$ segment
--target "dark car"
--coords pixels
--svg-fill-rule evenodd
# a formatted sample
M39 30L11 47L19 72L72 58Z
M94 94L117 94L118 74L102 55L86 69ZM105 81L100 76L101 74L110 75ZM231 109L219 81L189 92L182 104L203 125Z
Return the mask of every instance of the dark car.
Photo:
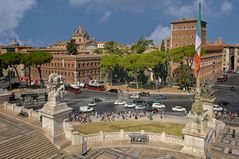
M144 105L145 103L145 101L143 100L133 100L133 103L137 105Z
M226 101L222 101L224 100L220 101L219 101L218 105L221 106L230 106L230 103Z
M154 98L157 100L161 99L165 99L167 98L163 95L159 95Z
M156 101L146 101L145 105L148 106L152 106L152 104Z
M92 102L98 103L96 102L102 102L102 100L98 98L94 98L93 100L92 98Z
M143 92L143 91L138 94L141 96L150 96L150 93L148 92Z
M109 89L108 92L113 93L119 93L119 90L117 89Z

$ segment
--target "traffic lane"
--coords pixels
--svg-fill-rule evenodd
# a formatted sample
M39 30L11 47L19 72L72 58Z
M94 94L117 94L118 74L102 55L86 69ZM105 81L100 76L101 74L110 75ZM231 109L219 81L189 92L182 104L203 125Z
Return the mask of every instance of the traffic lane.
M216 99L215 99L214 103L217 104L218 104L218 102L222 100L225 101L229 102L230 104L230 106L223 106L223 107L232 112L234 112L239 113L239 91L234 91L227 89L226 89L219 87L216 93L215 94Z
M129 111L134 112L139 111L143 111L141 110L135 110L135 108L124 108L124 106L122 105L116 105L112 102L99 102L101 103L96 103L96 106L93 107L95 112L101 113L106 112L112 112ZM190 102L186 103L181 103L167 102L163 104L167 105L165 109L158 109L158 111L164 113L162 114L175 115L185 115L185 112L173 112L172 109L173 106L179 105L186 108L187 112L191 109L190 105L192 104ZM81 106L87 106L88 104L88 102L79 102L77 103L68 103L68 106L72 108L75 113L79 113L79 110Z

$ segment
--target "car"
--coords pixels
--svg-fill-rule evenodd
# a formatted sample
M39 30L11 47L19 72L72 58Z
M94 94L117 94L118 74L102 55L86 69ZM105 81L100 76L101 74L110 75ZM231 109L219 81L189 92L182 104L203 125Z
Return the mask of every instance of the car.
M161 99L165 99L167 98L163 95L159 95L154 98L157 100Z
M215 104L213 106L213 110L216 111L222 111L223 109L223 108Z
M136 106L136 104L132 103L125 103L124 106L124 108L132 108Z
M99 102L104 102L102 100L98 98L94 98L93 100L92 98L92 102L98 103Z
M117 89L109 89L108 92L111 93L119 93L119 90Z
M239 70L234 73L239 74Z
M166 106L164 104L158 103L153 103L152 106L152 108L165 108Z
M150 93L148 92L143 92L143 91L138 94L141 96L150 96Z
M140 105L136 105L135 108L137 110L142 110L146 109L146 106Z
M87 106L80 106L80 107L79 111L84 113L85 112L91 112L95 110L91 107Z
M137 104L142 105L146 104L145 103L145 101L143 100L135 99L137 100L133 100L133 103L137 105Z
M127 102L121 100L117 100L113 103L116 105L123 105Z
M172 107L172 111L179 112L186 112L186 109L180 106L174 106L176 107Z
M139 95L137 94L133 94L129 96L131 97L129 98L135 99L139 99Z
M220 100L222 101L219 101L218 105L221 106L230 106L230 103L226 101Z
M146 101L145 105L148 106L152 106L153 103L155 103L155 101Z
M96 104L94 101L93 101L92 101L87 105L92 107L97 105Z

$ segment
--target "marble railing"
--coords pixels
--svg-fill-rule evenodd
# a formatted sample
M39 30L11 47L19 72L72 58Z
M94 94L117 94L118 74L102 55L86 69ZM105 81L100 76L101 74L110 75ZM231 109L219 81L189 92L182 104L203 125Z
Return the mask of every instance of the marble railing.
M66 120L65 120L63 125L65 134L66 134L66 138L71 141L72 141L72 145L81 145L83 141L93 142L98 141L107 141L128 140L130 141L130 135L133 133L138 133L145 134L149 137L149 141L154 141L170 143L181 145L183 145L183 139L179 137L171 135L167 135L165 132L159 133L154 133L144 132L144 130L142 130L139 132L126 132L123 130L118 131L120 132L106 132L100 131L99 133L95 134L91 134L87 135L81 134L77 131L74 131L73 126Z
M40 113L32 109L27 109L23 107L25 106L16 106L16 104L12 104L5 101L3 104L4 105L4 109L10 111L11 111L16 114L19 114L21 112L25 112L27 113L29 117L35 118L36 120L40 120Z

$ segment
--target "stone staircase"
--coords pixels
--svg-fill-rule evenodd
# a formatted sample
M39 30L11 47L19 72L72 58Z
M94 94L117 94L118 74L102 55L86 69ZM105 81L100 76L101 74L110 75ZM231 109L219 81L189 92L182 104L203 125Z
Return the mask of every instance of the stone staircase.
M42 159L49 158L55 154L57 154L59 151L54 144L53 144L49 141L47 137L45 137L42 130L38 129L37 129L18 137L8 141L0 143L0 158L3 159Z

